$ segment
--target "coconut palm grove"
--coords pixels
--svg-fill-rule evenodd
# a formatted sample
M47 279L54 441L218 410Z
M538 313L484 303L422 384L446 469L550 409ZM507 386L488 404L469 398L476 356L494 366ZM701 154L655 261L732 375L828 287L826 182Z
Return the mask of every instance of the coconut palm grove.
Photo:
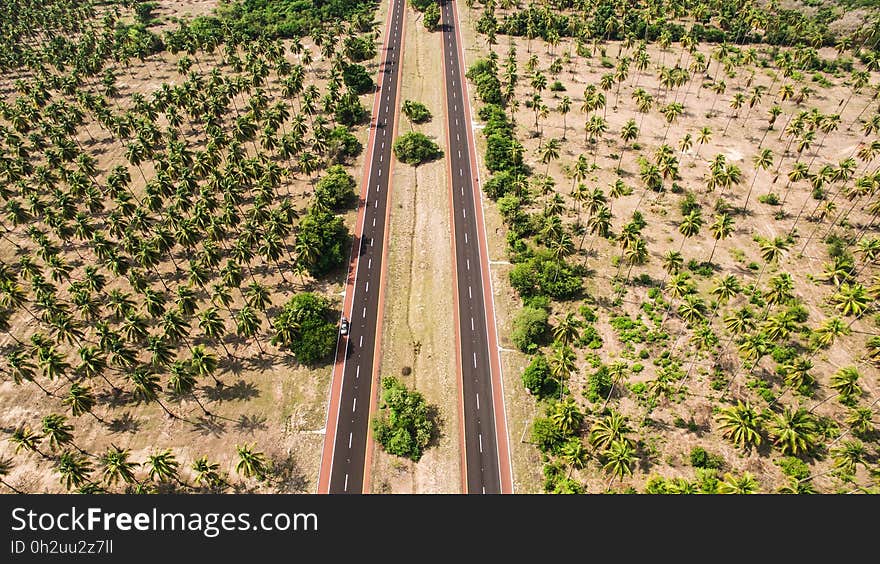
M880 224L880 9L872 0L463 0L458 4L491 256L507 413L515 490L519 493L815 493L880 493ZM0 491L24 493L314 492L327 412L327 398L356 218L388 1L221 0L206 7L187 1L8 0L0 22ZM382 410L401 404L375 420L380 449L411 464L431 464L432 411L418 392L387 378ZM407 25L426 38L437 37L439 12L434 0L420 0L407 7ZM444 109L406 99L400 137L425 120L445 121ZM402 419L418 429L417 448L401 448ZM433 160L452 150L439 137ZM397 168L420 164L398 153Z

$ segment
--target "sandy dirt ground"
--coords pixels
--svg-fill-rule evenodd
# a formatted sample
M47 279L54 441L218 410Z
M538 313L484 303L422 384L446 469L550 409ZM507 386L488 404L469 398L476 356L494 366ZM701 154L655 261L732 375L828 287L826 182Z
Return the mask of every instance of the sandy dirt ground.
M375 444L371 476L373 493L460 493L461 478L458 409L458 395L453 314L450 295L453 287L446 160L439 160L413 167L394 160L392 177L391 213L382 341L381 375L398 377L409 387L422 393L429 405L437 406L440 425L440 438L428 447L420 461L416 463L388 454ZM408 133L412 128L434 139L446 153L445 104L442 73L432 70L441 68L441 35L425 31L419 12L407 7L403 65L399 104L408 99L426 104L433 117L428 123L412 125L403 114L399 114L398 135ZM412 371L404 376L405 368Z
M577 220L578 206L569 193L572 181L568 171L581 153L599 166L583 183L609 191L620 152L625 149L618 133L626 120L633 117L639 125L638 150L629 145L623 154L621 179L634 190L630 196L609 199L614 217L612 232L619 233L645 192L636 159L640 154L652 161L656 148L664 142L672 146L680 161L678 185L693 193L703 209L704 227L682 247L685 259L707 260L714 242L708 229L716 201L722 196L730 205L741 206L754 179L748 216L736 215L736 233L719 243L713 259L719 274L735 273L744 285L755 281L758 273L746 267L752 262L762 265L755 234L770 238L787 234L800 208L812 214L815 204L808 181L794 182L785 207L790 216L779 220L773 217L780 207L759 203L756 198L772 191L783 197L787 174L798 155L793 143L774 184L774 170L790 138L779 138L790 114L815 107L824 113L841 113L841 127L826 136L819 132L813 145L800 156L814 170L852 156L865 138L858 127L847 127L870 102L871 87L849 98L849 73L825 76L834 85L824 89L806 73L803 84L815 90L803 103L777 100L784 111L762 145L774 152L774 168L755 174L754 155L767 127L767 114L782 80L767 69L741 67L731 76L721 75L728 87L716 100L712 91L701 87L702 77L666 93L659 85L655 64L674 65L682 51L677 43L663 51L650 44L651 69L639 74L633 66L619 90L601 91L599 77L614 70L600 66L600 52L589 58L577 57L566 38L555 48L535 39L528 50L526 39L499 35L495 49L502 67L510 45L516 45L520 79L516 94L521 102L532 97L526 62L533 54L550 84L557 78L567 90L557 93L546 90L540 94L550 113L541 119L536 135L533 111L521 104L516 119L526 161L537 176L548 170L567 206L562 219L567 225ZM663 402L650 413L650 426L638 429L647 456L633 477L614 487L642 487L648 475L688 476L688 453L695 444L724 456L733 474L748 470L757 476L764 492L782 485L784 477L768 457L742 453L720 438L710 410L720 393L710 389L705 360L698 361L687 385L692 395L682 402ZM813 328L837 312L828 301L834 286L821 280L821 267L830 260L821 238L830 224L801 221L798 226L799 238L778 264L768 266L761 280L762 287L772 275L786 271L794 277L795 293L811 313L807 325ZM502 356L516 485L519 492L542 492L540 452L525 442L536 411L534 400L524 391L520 378L529 357L517 351L505 351ZM831 374L840 366L857 364L866 398L875 398L880 387L877 368L862 360L865 340L879 331L872 318L867 316L853 323L853 332L813 358L820 387L813 399L787 397L789 402L810 407L819 404L815 412L841 422L846 412L835 400L821 401L836 394L827 387ZM664 194L647 193L640 208L648 223L644 231L650 255L647 264L632 269L632 277L648 274L656 281L665 280L661 254L681 246L679 202L684 194L672 194L668 179ZM611 280L617 271L611 260L621 252L614 242L588 236L583 250L592 247L592 255L577 253L568 260L586 263L592 272L586 283L587 294L600 301L611 296ZM607 320L624 312L636 316L648 288L630 284L620 307L600 305L597 325L605 344L598 352L603 361L628 360ZM492 269L501 344L508 349L512 319L522 304L509 285L507 264L495 263ZM607 98L607 109L594 112L608 120L608 130L595 145L586 142L584 124L589 117L580 111L586 84L594 84ZM725 191L707 191L708 160L721 153L742 169L743 183ZM460 6L468 65L489 52L484 37L476 35L472 26L481 12ZM483 200L493 261L505 260L505 230L494 202ZM538 155L539 144L550 138L563 139L563 116L556 110L563 94L571 98L571 111L566 117L567 130L559 158L546 167ZM757 83L769 88L760 103L749 112L747 103L729 123L731 98L739 91L747 96ZM582 394L591 367L586 361L587 349L578 349L577 371L570 382L574 396L583 407L591 407ZM604 491L609 481L594 459L584 470L574 473L591 492ZM644 411L626 391L612 401L634 421L646 421ZM642 87L655 97L654 108L647 114L638 113L631 95L635 87ZM657 108L675 100L685 103L685 113L669 126ZM851 228L839 229L839 234L853 233L870 223L870 215L857 205L850 217ZM720 310L713 323L723 345L729 338L720 321L724 313L747 302L741 295ZM642 373L629 375L629 384L655 379L656 367L650 362L663 347L653 349ZM743 371L732 386L732 396L756 400ZM551 323L582 305L580 301L554 304ZM549 70L551 61L571 51L571 60L556 77ZM693 276L699 290L709 304L712 277ZM664 325L674 342L683 325L673 313ZM738 364L735 346L719 358L734 373ZM710 142L700 146L695 138L701 126L709 126L713 133ZM673 350L690 359L687 331ZM621 46L613 42L601 46L613 63ZM692 149L680 153L679 142L689 132L695 140ZM673 425L679 419L696 421L698 433ZM869 265L859 277L869 284L876 267ZM802 255L800 251L817 224L820 229ZM815 482L818 489L831 487L831 481L820 476ZM546 198L538 197L531 212L539 212ZM772 373L774 362L765 357L764 373ZM474 112L481 106L470 83ZM821 56L834 59L834 49L821 49ZM815 461L817 473L827 468L828 462ZM840 195L838 212L851 204ZM709 58L712 46L703 44L699 49ZM485 151L485 141L478 135L478 149ZM685 52L681 64L688 65L691 57ZM876 84L880 76L874 72L869 83ZM709 79L717 67L713 59Z
M246 491L315 492L324 433L331 366L308 368L297 363L291 355L269 345L269 323L264 319L260 338L267 355L261 357L254 341L244 342L234 337L234 325L220 308L230 332L224 340L237 361L227 362L221 345L214 343L221 361L217 376L225 386L201 385L196 393L202 402L217 417L208 420L193 400L161 398L171 410L189 422L169 419L156 404L143 405L125 395L117 400L95 383L99 401L94 411L104 422L85 414L73 419L75 444L93 453L103 453L109 445L131 450L131 459L139 463L156 450L171 449L180 464L181 478L192 482L189 467L194 459L205 454ZM59 399L47 398L33 386L15 385L5 378L0 387L0 426L6 435L23 422L38 431L42 415L68 412ZM142 61L134 60L128 68L115 68L120 94L114 101L124 107L133 92L148 95L163 84L183 81L176 68L179 57L163 52ZM336 309L340 306L344 271L319 281L287 274L284 281L276 268L256 267L255 273L270 289L272 304L268 311L270 318L292 295L305 289L326 295ZM7 481L20 489L33 492L64 491L51 464L35 454L19 453ZM253 443L279 470L279 480L272 486L238 478L233 469L237 460L235 445ZM98 158L98 178L102 183L113 166L126 163L123 147L92 122L78 136L81 143ZM287 186L298 212L306 211L316 177L293 176ZM329 65L308 38L302 42L315 53L311 74L307 74L306 85L314 83L323 91ZM208 12L209 2L160 2L163 15ZM72 279L81 278L81 267L94 260L85 245L78 243L76 255L70 246L66 257L73 266ZM12 319L13 333L23 340L33 331L29 317L22 312ZM217 63L218 55L196 54L193 69L206 73ZM365 152L345 167L360 184ZM281 97L274 72L265 87L270 103ZM141 195L144 181L138 169L131 166L132 190ZM14 445L5 440L0 443L0 457L13 456ZM353 208L343 213L344 223L353 231L356 214ZM0 244L0 256L7 261L12 258L12 246L5 241ZM16 95L5 79L0 86L0 95L8 99ZM204 133L189 139L193 150L204 148ZM351 130L365 145L367 129L361 125ZM109 284L107 290L117 287L129 288L106 272ZM365 108L373 108L373 93L360 97ZM27 249L34 246L22 232L16 240ZM240 294L233 293L232 311L243 304ZM376 18L383 22L388 2L382 2ZM372 74L377 71L377 59L363 63ZM147 179L153 175L152 164L141 164ZM0 334L0 346L11 344L11 338L6 333ZM202 342L193 322L192 344ZM198 308L205 308L209 298L202 292ZM246 101L238 94L235 104L241 109ZM287 254L281 261L282 268L289 268ZM160 265L159 270L165 273L172 265ZM75 350L69 353L69 361L75 362ZM292 253L293 235L286 243ZM185 264L185 257L178 253L177 260ZM114 379L124 379L123 375L110 375ZM285 50L290 61L296 56ZM183 133L189 132L184 118Z

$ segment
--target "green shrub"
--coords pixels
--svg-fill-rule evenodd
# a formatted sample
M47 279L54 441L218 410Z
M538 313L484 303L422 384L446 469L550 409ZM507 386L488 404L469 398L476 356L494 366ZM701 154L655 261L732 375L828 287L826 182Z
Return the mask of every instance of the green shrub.
M585 325L578 340L578 346L585 346L590 349L595 350L601 348L603 345L603 340L597 329L592 325Z
M373 431L377 442L389 453L418 462L437 430L437 425L431 414L432 410L420 392L408 390L405 385L393 377L385 377L381 379L382 391L380 410L387 410L373 420Z
M810 468L806 463L798 458L791 456L783 457L775 461L775 464L779 466L782 472L787 476L800 480L804 479L810 476Z
M566 87L558 80L555 81L549 85L549 90L553 92L559 92L566 91Z
M347 172L343 166L337 164L329 167L326 171L325 175L320 179L315 188L315 195L316 199L329 209L338 209L347 206L353 202L356 198L354 177Z
M343 82L347 87L358 95L365 94L373 90L375 85L373 79L368 72L365 67L359 64L345 64L343 70Z
M696 468L722 469L725 460L719 455L710 454L704 448L697 446L690 451L690 464Z
M361 62L370 59L376 55L376 48L374 40L368 35L358 37L353 36L346 37L343 41L343 52L348 59L355 63Z
M434 31L438 29L440 21L440 12L438 4L436 2L432 2L424 9L423 21L424 27L429 31Z
M586 322L591 323L597 321L598 318L593 308L586 304L582 304L579 309L579 312Z
M357 96L352 90L343 95L337 104L335 114L334 114L336 121L343 125L350 126L361 123L367 118L367 111L361 103Z
M351 133L347 126L339 125L332 130L330 134L331 150L335 148L336 152L332 159L338 163L343 161L348 158L352 158L356 157L362 152L363 148L362 144L355 135Z
M591 402L596 403L604 400L611 391L612 381L607 365L601 364L597 370L588 377L587 387L585 391L585 397Z
M758 196L758 202L770 205L779 205L780 201L778 195L772 192L764 195Z
M546 344L547 338L549 332L548 315L547 310L529 307L524 307L517 315L513 322L513 330L511 335L511 339L518 349L524 352L535 352L540 345Z
M410 132L398 138L393 145L393 149L396 156L400 161L414 166L437 159L443 155L442 151L436 143L422 133L416 132Z
M310 251L308 258L304 259L307 270L313 277L319 277L344 264L347 257L347 251L350 240L348 230L341 217L336 216L329 211L313 206L299 223L297 237L299 242L307 247Z
M547 397L554 397L558 392L558 384L552 377L549 365L544 354L537 354L532 359L530 363L523 372L522 379L523 385L531 394L539 399Z
M432 117L430 110L423 103L411 100L405 100L402 106L402 111L411 122L416 123L424 123L430 120Z
M332 309L326 299L316 294L307 292L295 295L286 303L282 310L273 320L274 332L270 342L275 345L288 347L300 363L307 365L313 365L328 358L335 349L337 337L337 330Z

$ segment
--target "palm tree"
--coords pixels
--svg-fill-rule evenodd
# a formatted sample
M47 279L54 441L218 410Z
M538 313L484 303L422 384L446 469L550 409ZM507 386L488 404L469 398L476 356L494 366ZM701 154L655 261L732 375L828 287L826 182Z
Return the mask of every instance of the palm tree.
M42 418L42 432L44 437L48 439L48 444L53 451L69 444L73 445L73 436L72 432L75 428L69 424L68 425L66 416L59 414L50 414Z
M207 456L203 456L193 461L192 468L196 472L194 480L197 485L208 488L212 490L216 490L223 486L229 485L221 476L219 470L219 464L208 460Z
M149 455L144 463L144 465L149 467L148 476L150 480L157 480L161 483L167 482L173 480L184 486L178 477L178 468L179 464L174 455L169 448L165 450L153 453Z
M753 494L758 492L760 486L751 473L747 471L740 477L736 477L730 473L725 473L722 480L718 486L718 493L725 494Z
M580 438L572 438L563 445L561 453L561 457L569 467L569 478L573 469L581 469L586 466L588 455L587 451Z
M549 359L551 375L559 385L560 389L560 398L566 391L565 383L576 368L576 358L574 353L569 346L563 345L554 347L552 354Z
M572 398L567 398L563 401L556 402L550 415L550 419L563 434L567 436L577 433L582 425L583 415L575 402Z
M594 423L591 428L588 437L588 442L595 448L600 451L604 451L608 449L612 443L619 440L626 439L626 434L632 432L626 417L620 413L612 409L609 413Z
M873 434L876 430L873 422L874 412L870 407L855 407L850 410L845 420L854 434L865 436Z
M736 445L744 449L760 445L762 441L762 417L748 402L744 403L738 400L736 405L721 409L716 416L724 437L730 440Z
M687 239L698 234L703 223L702 217L698 209L695 209L683 217L678 229L683 236L682 242L679 251L681 252Z
M198 324L208 338L217 339L220 343L226 353L229 359L234 358L223 340L223 336L226 332L224 322L218 313L218 309L212 306L200 314Z
M857 440L848 440L840 442L841 444L831 450L835 468L849 475L854 475L859 464L867 468L869 467L869 454L867 449L861 441Z
M633 468L636 461L636 454L632 444L629 440L623 439L618 439L611 443L609 447L603 454L604 462L603 469L612 475L612 481L616 476L622 480L624 476L632 475Z
M733 232L734 224L733 218L726 214L717 214L715 217L715 222L710 226L710 230L713 236L714 242L710 256L707 262L711 264L718 242L728 237Z
M673 275L678 273L684 264L684 258L681 252L672 250L668 250L662 257L662 264L663 268L667 273L669 275Z
M137 481L134 475L134 469L137 465L137 463L129 461L130 449L123 450L114 445L108 448L107 452L100 457L100 463L103 467L102 478L107 485L112 486L120 480L127 484Z
M73 487L79 487L90 481L89 476L93 469L92 463L83 455L75 453L69 451L65 451L59 456L58 461L57 470L60 476L60 481L69 490Z
M571 108L571 100L569 96L564 96L557 107L557 111L562 115L563 119L563 131L562 140L566 140L567 125L566 120L566 115L570 112Z
M549 167L551 162L558 159L560 155L560 147L561 145L559 139L551 138L538 149L542 163L547 165L545 172L545 174L549 174Z
M797 390L810 386L816 381L809 372L813 369L813 364L809 357L797 356L782 366L785 382L788 387Z
M141 365L136 367L127 374L134 387L133 394L138 401L142 401L146 403L156 402L168 416L174 419L180 418L170 411L159 398L159 393L163 389L159 383L159 376L154 373L146 366Z
M579 329L583 326L583 322L576 317L574 313L569 312L560 320L558 324L553 330L554 339L563 345L568 346L577 341L580 335Z
M815 448L818 438L818 425L814 418L806 409L800 408L796 410L786 406L782 413L778 414L773 418L768 430L775 446L780 447L781 453L796 456L810 452Z
M831 376L830 387L838 392L838 398L844 403L848 403L856 397L861 395L862 389L859 384L860 374L855 366L846 366L839 369Z
M7 477L11 472L13 468L13 462L11 458L0 458L0 483L8 488L17 494L21 494L26 493L16 488L2 478Z
M217 369L217 358L205 348L204 345L197 345L190 350L191 356L189 362L190 368L195 376L201 377L210 376L218 387L222 387L223 383L217 379L214 374Z
M44 436L35 433L28 425L20 425L14 429L8 440L15 445L14 453L17 454L22 450L29 452L35 452L45 458L49 457L40 451L39 446Z
M620 136L624 144L620 154L616 170L619 173L621 169L622 159L629 143L638 138L639 133L639 129L634 119L629 119L622 127Z
M719 303L725 303L737 295L742 289L738 278L735 275L729 274L722 277L718 277L715 279L715 283L710 292L717 297Z
M235 467L236 472L246 477L250 477L254 476L261 481L265 479L266 474L269 470L269 466L262 452L254 450L254 444L247 444L243 445L235 445L239 459Z
M847 316L853 315L859 317L867 310L871 301L863 285L856 283L851 284L844 282L840 286L837 292L832 296L832 300L836 305L837 309Z
M699 157L699 146L708 143L711 139L712 132L710 128L706 126L702 126L697 135L698 149L696 153L695 152L695 157Z
M743 205L741 209L745 212L748 210L748 204L759 170L768 170L773 164L774 160L772 151L769 149L764 149L753 158L753 160L755 167L755 172Z
M68 394L61 402L70 409L72 415L76 417L85 413L89 413L99 421L105 422L91 411L96 402L95 396L88 386L83 386L75 382L71 384Z

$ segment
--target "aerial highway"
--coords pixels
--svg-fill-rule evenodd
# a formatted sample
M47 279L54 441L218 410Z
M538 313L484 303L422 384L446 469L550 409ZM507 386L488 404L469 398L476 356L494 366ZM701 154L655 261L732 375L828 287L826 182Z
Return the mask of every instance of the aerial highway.
M460 374L460 411L463 419L462 426L463 493L482 494L513 493L512 478L494 310L488 259L488 249L480 199L480 190L470 108L462 71L464 59L456 3L449 0L440 0L447 113L448 175L451 199L452 241L456 267L454 271L457 357Z
M372 112L364 175L343 304L343 315L349 322L347 334L340 333L332 376L323 450L318 482L318 493L363 493L369 490L369 419L376 392L376 368L381 340L382 298L388 213L390 166L397 119L400 66L404 23L404 0L391 0L382 48L377 91Z

